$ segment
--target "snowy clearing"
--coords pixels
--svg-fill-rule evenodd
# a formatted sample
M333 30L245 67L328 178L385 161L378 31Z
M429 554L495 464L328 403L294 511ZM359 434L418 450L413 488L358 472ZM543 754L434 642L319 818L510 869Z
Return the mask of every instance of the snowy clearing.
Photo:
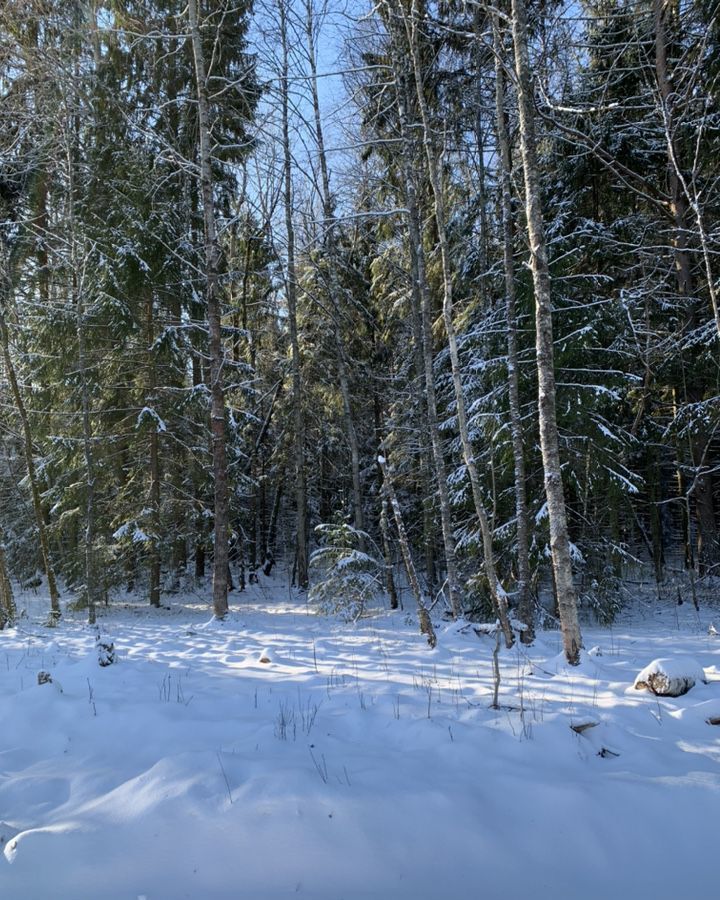
M0 638L0 897L10 900L153 900L309 897L317 900L475 898L663 898L717 896L716 827L720 805L720 728L707 722L720 716L720 638L709 633L710 613L647 605L613 629L585 629L585 646L594 648L574 671L563 665L559 633L543 632L533 648L501 651L501 710L491 710L494 637L438 621L438 647L431 651L407 613L380 613L353 626L310 614L303 600L290 599L286 584L265 579L238 598L226 623L210 622L205 597L186 597L161 611L126 602L100 611L103 635L114 641L117 663L99 667L94 631L70 614L54 632L38 624L47 601L24 594L17 599L31 614ZM663 698L632 689L635 676L652 659L696 659L708 680L680 698ZM50 672L52 682L38 685L40 671Z

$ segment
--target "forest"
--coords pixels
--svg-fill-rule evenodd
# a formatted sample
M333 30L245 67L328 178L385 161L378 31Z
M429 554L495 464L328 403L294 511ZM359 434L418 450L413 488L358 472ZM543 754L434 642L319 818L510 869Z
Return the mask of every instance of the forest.
M12 900L458 900L716 900L720 719L720 0L4 0L0 5L0 896Z
M578 661L578 608L611 622L628 578L674 586L692 601L718 567L718 295L718 3L701 0L611 0L432 3L385 0L368 9L284 0L255 6L234 0L125 2L18 0L4 4L0 22L0 329L3 368L0 579L3 621L14 619L11 580L48 585L50 622L61 616L60 585L91 615L119 587L142 593L154 607L188 580L211 575L213 613L221 618L260 568L282 559L297 587L355 618L377 593L458 616L498 617L509 644L515 615L525 641L545 618L561 623L567 659Z

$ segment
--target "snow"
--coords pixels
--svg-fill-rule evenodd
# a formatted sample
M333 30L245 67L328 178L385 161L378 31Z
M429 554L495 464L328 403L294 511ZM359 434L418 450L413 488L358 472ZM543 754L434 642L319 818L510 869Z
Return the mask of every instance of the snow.
M720 642L707 631L716 613L659 605L641 609L611 629L587 628L580 667L565 664L558 632L543 632L531 648L500 649L500 709L491 709L495 640L459 623L436 622L439 645L431 651L408 613L380 611L352 626L313 614L304 597L292 597L284 580L262 578L244 594L232 594L233 611L222 623L209 617L210 588L171 597L170 608L155 610L128 599L100 609L102 638L113 642L116 661L100 668L94 630L68 611L56 631L42 628L47 601L41 594L18 594L18 605L30 611L17 627L0 633L0 896L12 900L181 900L275 900L297 896L321 900L472 900L476 897L605 900L610 897L710 900L716 896L715 828L720 797L720 730L706 721L720 715ZM695 660L708 680L678 699L632 690L637 670L651 658ZM51 672L53 683L37 685L40 670Z
M637 689L650 689L653 693L679 695L685 693L698 683L707 681L703 668L694 659L686 657L674 657L672 658L659 658L652 661L637 675L633 687Z
M138 415L137 420L137 427L141 427L148 420L155 425L155 428L158 433L166 432L167 428L166 424L153 408L146 406L145 405Z
M112 536L114 540L118 541L123 539L130 535L133 543L144 543L149 541L150 539L146 532L133 521L123 523L120 527L116 529Z

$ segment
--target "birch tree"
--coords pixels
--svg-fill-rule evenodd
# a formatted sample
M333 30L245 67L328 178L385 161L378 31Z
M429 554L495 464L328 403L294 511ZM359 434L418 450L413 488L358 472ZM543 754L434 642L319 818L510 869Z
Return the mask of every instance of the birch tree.
M498 163L500 178L502 235L505 299L505 323L507 330L507 368L510 422L513 458L518 570L517 591L520 617L527 627L521 634L521 641L531 643L534 636L532 601L530 593L529 528L526 482L527 478L520 404L518 334L516 301L511 174L511 154L506 115L505 64L506 53L502 42L498 14L492 13L493 44L495 63L495 124L499 153Z
M418 37L420 19L417 0L413 0L410 16L405 15L400 5L397 10L405 30L412 66L412 72L417 98L417 106L423 131L423 142L434 203L434 214L441 254L443 290L443 318L449 349L454 393L463 458L470 483L474 506L480 528L484 563L493 604L501 624L507 646L511 648L514 638L509 620L507 596L498 579L495 564L492 533L484 502L473 448L470 440L454 319L452 262L446 228L447 216L435 141L425 96Z
M582 642L577 612L577 601L573 577L559 446L556 407L551 284L544 224L533 105L534 99L528 45L527 13L524 0L512 0L512 21L520 130L520 141L525 187L526 216L535 299L536 352L539 389L538 410L545 490L550 531L550 544L556 593L566 658L571 665L579 665Z

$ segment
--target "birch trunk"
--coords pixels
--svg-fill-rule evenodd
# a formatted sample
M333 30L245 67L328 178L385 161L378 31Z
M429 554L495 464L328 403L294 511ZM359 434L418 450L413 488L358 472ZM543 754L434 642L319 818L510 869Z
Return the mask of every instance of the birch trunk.
M512 20L520 127L520 141L525 183L527 225L530 244L536 315L536 347L539 388L538 408L541 448L550 532L552 562L565 655L571 665L579 664L582 642L577 612L576 594L573 578L561 469L556 411L556 394L554 366L551 284L543 219L533 104L533 93L529 59L525 0L512 0Z
M515 641L509 619L507 597L497 577L494 556L492 532L484 503L473 449L470 441L458 348L453 316L452 266L446 228L447 217L438 157L434 143L424 90L417 31L419 20L418 0L413 0L410 18L400 9L406 32L423 134L423 142L434 202L434 211L441 256L443 284L443 319L447 336L459 430L464 460L470 483L475 510L481 533L484 563L492 601L501 625L507 647L511 647Z
M526 491L526 473L520 404L518 348L518 330L516 304L511 179L511 156L505 109L505 74L503 66L504 55L497 14L493 14L493 36L495 56L496 96L496 129L499 153L499 167L501 194L505 291L505 313L507 333L507 368L511 434L514 468L517 554L518 560L518 577L517 584L519 617L528 628L520 634L523 643L531 643L534 639L534 622L530 584L528 505Z
M228 480L225 430L224 361L221 326L221 307L218 288L219 249L217 240L211 159L211 141L206 69L199 24L197 0L188 0L189 22L195 69L200 163L200 178L204 231L205 271L205 288L209 339L212 449L214 487L213 611L216 618L224 618L228 611L228 544L229 522Z

